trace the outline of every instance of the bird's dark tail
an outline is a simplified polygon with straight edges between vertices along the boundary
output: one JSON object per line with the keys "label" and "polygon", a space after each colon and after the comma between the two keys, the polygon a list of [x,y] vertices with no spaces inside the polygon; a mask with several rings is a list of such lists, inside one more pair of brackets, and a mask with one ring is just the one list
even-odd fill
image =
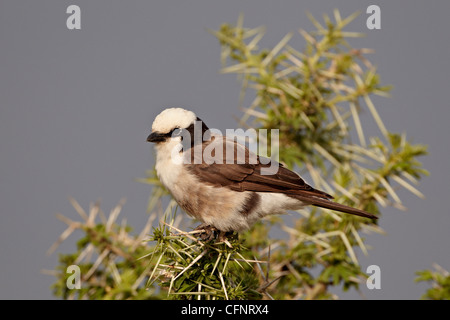
{"label": "bird's dark tail", "polygon": [[296,194],[291,196],[301,201],[315,206],[333,210],[346,213],[363,217],[371,219],[378,219],[378,217],[365,211],[334,202],[333,201],[316,197],[305,196]]}

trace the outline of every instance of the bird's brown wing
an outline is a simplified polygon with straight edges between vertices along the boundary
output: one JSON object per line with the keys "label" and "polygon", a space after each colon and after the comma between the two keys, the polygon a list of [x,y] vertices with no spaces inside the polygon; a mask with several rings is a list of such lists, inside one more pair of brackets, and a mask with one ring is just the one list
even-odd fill
{"label": "bird's brown wing", "polygon": [[[187,169],[197,177],[201,182],[216,186],[226,187],[232,190],[241,192],[245,191],[282,193],[299,200],[308,204],[357,215],[374,219],[375,216],[364,211],[330,201],[333,197],[325,192],[315,189],[306,183],[299,175],[292,171],[277,163],[278,169],[276,173],[267,175],[262,173],[263,168],[268,168],[271,163],[265,164],[261,163],[259,156],[253,154],[246,148],[236,142],[224,139],[222,149],[224,162],[229,163],[213,163],[209,156],[215,157],[214,148],[210,148],[205,154],[205,149],[211,143],[203,143],[202,148],[203,154],[196,153],[191,150],[191,163],[186,165]],[[226,145],[233,144],[233,155],[226,154]],[[241,159],[237,156],[240,148],[241,148],[246,159]],[[217,140],[212,143],[223,143]],[[216,146],[217,151],[220,146]],[[200,162],[198,157],[202,157]],[[233,159],[229,159],[232,155]],[[239,164],[237,160],[241,160]]]}

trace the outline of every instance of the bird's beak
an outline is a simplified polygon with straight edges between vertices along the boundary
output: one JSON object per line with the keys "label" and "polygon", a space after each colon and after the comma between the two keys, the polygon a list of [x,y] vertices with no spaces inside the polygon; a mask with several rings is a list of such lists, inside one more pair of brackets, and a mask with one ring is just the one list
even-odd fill
{"label": "bird's beak", "polygon": [[165,135],[158,132],[153,132],[147,137],[147,141],[149,142],[153,142],[156,143],[165,141],[166,137]]}

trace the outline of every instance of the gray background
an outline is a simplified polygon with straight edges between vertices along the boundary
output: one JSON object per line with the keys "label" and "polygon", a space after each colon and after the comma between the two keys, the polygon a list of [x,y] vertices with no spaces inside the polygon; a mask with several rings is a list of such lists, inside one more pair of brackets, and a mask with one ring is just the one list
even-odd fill
{"label": "gray background", "polygon": [[[217,29],[221,23],[235,22],[240,12],[244,13],[246,27],[267,26],[267,32],[261,46],[274,46],[286,33],[302,28],[311,31],[313,27],[304,13],[309,11],[318,18],[338,7],[343,17],[360,10],[361,14],[347,30],[365,32],[368,36],[353,44],[376,49],[370,58],[378,67],[383,83],[395,85],[391,99],[375,98],[375,103],[388,129],[407,133],[412,142],[428,144],[430,155],[421,159],[432,175],[424,179],[420,187],[427,197],[425,201],[403,191],[399,194],[409,209],[406,213],[393,209],[385,209],[379,223],[388,235],[368,235],[367,242],[372,248],[368,257],[359,254],[362,267],[377,263],[381,268],[381,290],[361,289],[367,299],[418,299],[427,285],[414,283],[415,271],[430,267],[433,261],[450,270],[449,239],[450,216],[447,208],[449,172],[448,167],[449,145],[449,60],[450,2],[446,1],[225,1],[62,1],[23,1],[1,0],[0,6],[0,299],[50,299],[53,277],[39,273],[42,268],[51,269],[56,265],[57,254],[48,257],[44,254],[66,226],[54,217],[57,212],[79,219],[68,200],[71,195],[85,207],[100,198],[103,210],[108,211],[123,197],[128,198],[122,214],[137,230],[147,219],[146,208],[150,187],[135,181],[153,166],[153,150],[146,140],[153,118],[166,106],[182,106],[193,110],[211,126],[222,130],[238,127],[232,115],[241,116],[237,107],[239,87],[234,75],[220,75],[219,44],[205,29]],[[366,28],[366,7],[377,3],[381,8],[381,30],[371,31]],[[66,9],[71,3],[81,7],[81,30],[71,31],[66,28]],[[367,111],[361,116],[368,134],[379,134],[370,115]],[[79,234],[75,233],[57,252],[71,252]],[[341,299],[360,299],[358,292],[339,293]],[[304,42],[298,34],[289,43],[302,50]]]}

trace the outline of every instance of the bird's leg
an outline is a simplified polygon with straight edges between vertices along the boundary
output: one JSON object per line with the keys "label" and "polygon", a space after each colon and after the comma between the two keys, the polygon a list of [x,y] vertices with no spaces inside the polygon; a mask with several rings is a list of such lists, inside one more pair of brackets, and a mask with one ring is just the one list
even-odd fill
{"label": "bird's leg", "polygon": [[212,226],[204,223],[193,229],[196,231],[200,230],[204,230],[204,232],[200,233],[200,234],[199,238],[204,241],[210,241],[216,238],[216,234],[219,230]]}
{"label": "bird's leg", "polygon": [[234,233],[233,231],[229,231],[229,232],[219,230],[215,227],[204,223],[193,229],[196,231],[202,230],[204,231],[200,234],[199,238],[204,241],[210,241],[216,239],[220,242],[223,242],[229,238],[233,237]]}

